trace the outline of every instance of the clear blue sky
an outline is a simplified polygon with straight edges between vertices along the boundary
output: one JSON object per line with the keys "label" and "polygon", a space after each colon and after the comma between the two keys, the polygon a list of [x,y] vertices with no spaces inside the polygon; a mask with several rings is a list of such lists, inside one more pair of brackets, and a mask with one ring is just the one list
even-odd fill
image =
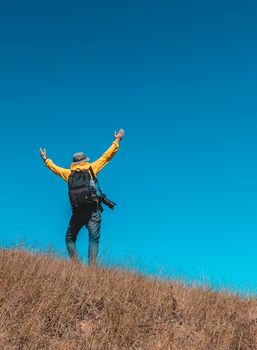
{"label": "clear blue sky", "polygon": [[[60,166],[69,167],[73,152],[83,151],[94,160],[111,144],[114,131],[122,127],[127,132],[118,154],[99,176],[104,191],[118,204],[116,211],[104,210],[100,254],[121,261],[131,259],[149,272],[156,272],[161,268],[170,274],[202,280],[203,276],[218,285],[228,284],[235,288],[257,287],[257,247],[257,188],[256,183],[257,117],[257,4],[255,0],[237,1],[191,1],[187,0],[163,1],[14,1],[0,2],[0,29],[1,51],[0,59],[1,171],[1,219],[0,223],[1,245],[7,245],[25,238],[28,244],[43,248],[51,243],[56,250],[65,251],[64,237],[70,214],[66,183],[45,168],[39,156],[39,146],[46,147],[49,156]],[[78,239],[78,248],[82,257],[87,255],[87,232],[83,228]]]}

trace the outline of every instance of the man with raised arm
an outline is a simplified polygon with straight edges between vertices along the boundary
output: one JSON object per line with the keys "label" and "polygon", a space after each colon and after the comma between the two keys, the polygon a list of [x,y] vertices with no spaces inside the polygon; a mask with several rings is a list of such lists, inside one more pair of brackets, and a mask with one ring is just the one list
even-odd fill
{"label": "man with raised arm", "polygon": [[98,184],[97,175],[109,162],[119,149],[119,144],[124,136],[124,130],[120,129],[118,133],[114,132],[114,140],[111,146],[100,158],[90,164],[89,160],[83,152],[74,153],[73,157],[73,161],[69,169],[63,168],[56,165],[52,160],[48,158],[45,149],[40,148],[40,154],[46,166],[57,175],[68,183],[69,196],[72,208],[72,213],[66,233],[65,241],[69,255],[72,260],[78,261],[78,255],[75,243],[79,232],[83,225],[85,225],[89,233],[88,259],[89,265],[96,263],[98,252],[100,233],[102,206],[102,202],[112,208],[116,204],[106,199],[100,189]]}

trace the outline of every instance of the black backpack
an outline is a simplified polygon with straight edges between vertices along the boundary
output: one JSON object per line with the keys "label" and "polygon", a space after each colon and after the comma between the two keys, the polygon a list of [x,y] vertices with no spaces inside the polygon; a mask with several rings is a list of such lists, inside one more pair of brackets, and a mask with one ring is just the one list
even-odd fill
{"label": "black backpack", "polygon": [[76,170],[72,170],[70,175],[68,179],[68,184],[69,198],[71,203],[72,209],[77,209],[80,205],[85,204],[91,204],[95,203],[97,198],[96,191],[95,187],[92,186],[92,179],[89,173],[89,171],[85,170],[78,169]]}

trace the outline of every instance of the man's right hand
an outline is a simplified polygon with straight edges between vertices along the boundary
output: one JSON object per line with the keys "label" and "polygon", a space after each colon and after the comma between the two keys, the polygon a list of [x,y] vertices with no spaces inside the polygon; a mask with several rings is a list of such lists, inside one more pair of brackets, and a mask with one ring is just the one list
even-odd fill
{"label": "man's right hand", "polygon": [[46,149],[44,149],[40,148],[40,155],[45,162],[46,158],[47,160]]}
{"label": "man's right hand", "polygon": [[124,130],[125,129],[120,129],[118,133],[116,133],[116,130],[114,134],[115,141],[119,143],[122,139],[123,138],[125,133]]}

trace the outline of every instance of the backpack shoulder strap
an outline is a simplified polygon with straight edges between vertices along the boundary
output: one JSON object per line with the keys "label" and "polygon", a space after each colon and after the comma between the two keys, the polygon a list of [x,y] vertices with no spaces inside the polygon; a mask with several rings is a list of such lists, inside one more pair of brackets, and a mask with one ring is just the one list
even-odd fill
{"label": "backpack shoulder strap", "polygon": [[94,181],[97,181],[97,179],[95,175],[91,165],[90,164],[89,171]]}
{"label": "backpack shoulder strap", "polygon": [[97,191],[98,189],[99,194],[102,194],[102,191],[99,184],[97,177],[96,177],[92,168],[90,164],[89,170],[90,174],[91,174],[92,178],[94,181],[96,185]]}

